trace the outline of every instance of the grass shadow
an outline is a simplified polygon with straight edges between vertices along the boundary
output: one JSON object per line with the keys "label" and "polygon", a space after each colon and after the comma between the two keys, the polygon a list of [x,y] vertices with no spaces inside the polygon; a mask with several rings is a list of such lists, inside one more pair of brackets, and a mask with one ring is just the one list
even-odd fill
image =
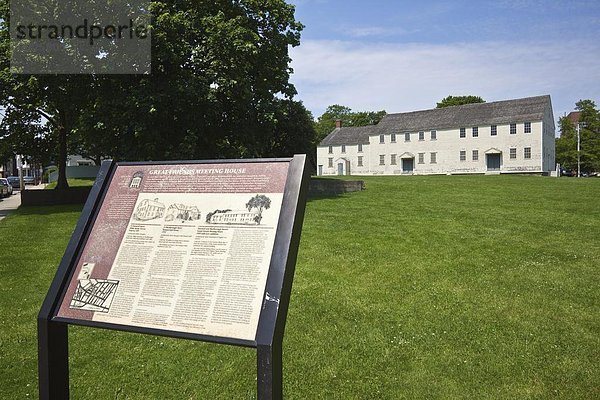
{"label": "grass shadow", "polygon": [[14,211],[14,214],[21,215],[47,215],[54,214],[75,212],[79,211],[80,212],[83,208],[83,204],[74,204],[70,205],[65,205],[43,206],[25,206],[21,205],[18,209]]}
{"label": "grass shadow", "polygon": [[310,194],[310,192],[307,198],[307,203],[309,203],[315,201],[331,199],[336,199],[341,197],[346,193],[324,194]]}

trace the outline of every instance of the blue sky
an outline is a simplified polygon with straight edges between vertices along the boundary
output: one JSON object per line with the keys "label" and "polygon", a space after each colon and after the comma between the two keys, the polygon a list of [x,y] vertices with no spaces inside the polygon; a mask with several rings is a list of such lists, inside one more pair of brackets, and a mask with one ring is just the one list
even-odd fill
{"label": "blue sky", "polygon": [[305,25],[300,46],[291,50],[293,74],[291,79],[298,91],[297,97],[317,118],[330,104],[343,104],[355,110],[385,110],[389,112],[402,112],[436,107],[436,102],[448,95],[479,95],[488,101],[551,94],[556,119],[574,108],[574,103],[580,99],[592,99],[600,106],[600,1],[546,1],[526,0],[502,1],[394,1],[290,0],[296,7],[296,19]]}

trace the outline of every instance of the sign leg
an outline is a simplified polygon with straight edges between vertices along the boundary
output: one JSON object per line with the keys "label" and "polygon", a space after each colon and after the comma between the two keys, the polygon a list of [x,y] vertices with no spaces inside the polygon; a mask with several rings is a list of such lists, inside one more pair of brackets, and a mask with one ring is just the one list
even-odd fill
{"label": "sign leg", "polygon": [[283,391],[282,356],[282,349],[281,344],[269,345],[259,345],[257,347],[257,384],[258,400],[282,400],[283,396]]}
{"label": "sign leg", "polygon": [[67,324],[58,323],[43,319],[38,319],[38,363],[39,385],[39,396],[40,400],[58,400],[69,399],[69,381],[68,358],[68,328]]}

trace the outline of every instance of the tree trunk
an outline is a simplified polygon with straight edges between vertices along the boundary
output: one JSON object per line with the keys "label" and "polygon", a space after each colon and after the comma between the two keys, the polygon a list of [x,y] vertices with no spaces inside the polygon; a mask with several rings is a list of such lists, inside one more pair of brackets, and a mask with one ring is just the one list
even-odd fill
{"label": "tree trunk", "polygon": [[68,184],[66,176],[67,147],[67,131],[65,118],[63,113],[59,113],[59,124],[58,128],[59,140],[58,168],[58,177],[56,189],[61,190],[68,189]]}

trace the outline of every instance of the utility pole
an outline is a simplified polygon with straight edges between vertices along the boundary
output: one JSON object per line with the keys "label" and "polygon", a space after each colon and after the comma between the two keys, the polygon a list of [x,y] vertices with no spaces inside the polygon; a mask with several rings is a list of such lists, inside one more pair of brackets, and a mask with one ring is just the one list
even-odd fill
{"label": "utility pole", "polygon": [[17,155],[17,164],[19,175],[20,187],[20,191],[23,191],[24,189],[24,185],[22,167],[22,157],[19,155]]}
{"label": "utility pole", "polygon": [[577,135],[577,175],[578,179],[581,175],[580,158],[580,124],[578,120],[576,129]]}
{"label": "utility pole", "polygon": [[581,177],[581,137],[580,132],[581,128],[586,128],[588,124],[584,121],[582,122],[578,121],[577,124],[576,128],[577,136],[577,158],[578,168],[577,177]]}

